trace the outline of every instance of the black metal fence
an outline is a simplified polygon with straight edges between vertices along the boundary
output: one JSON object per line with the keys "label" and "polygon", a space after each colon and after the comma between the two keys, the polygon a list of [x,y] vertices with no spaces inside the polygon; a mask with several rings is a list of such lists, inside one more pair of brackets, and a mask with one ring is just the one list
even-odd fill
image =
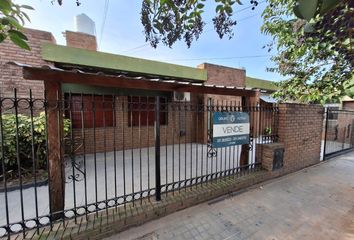
{"label": "black metal fence", "polygon": [[[18,97],[15,90],[13,97],[0,97],[0,217],[0,237],[8,236],[15,233],[22,233],[24,237],[28,231],[52,224],[56,221],[74,218],[139,201],[152,196],[158,200],[162,197],[173,197],[174,193],[191,187],[196,188],[206,186],[209,182],[229,176],[238,177],[261,169],[261,163],[256,156],[256,144],[270,143],[277,141],[278,107],[270,105],[260,106],[245,106],[235,101],[209,101],[205,103],[193,98],[189,101],[173,101],[172,97],[126,96],[105,95],[63,94],[55,102],[44,99],[33,99],[31,92],[27,98]],[[250,118],[250,137],[247,145],[212,148],[212,116],[214,112],[247,112]],[[59,156],[59,168],[54,172],[52,156]],[[53,144],[56,137],[59,144]],[[61,179],[59,186],[54,185]]]}
{"label": "black metal fence", "polygon": [[326,111],[325,125],[324,148],[324,159],[328,158],[344,151],[350,150],[350,149],[354,148],[354,111],[344,110],[340,110],[328,108]]}

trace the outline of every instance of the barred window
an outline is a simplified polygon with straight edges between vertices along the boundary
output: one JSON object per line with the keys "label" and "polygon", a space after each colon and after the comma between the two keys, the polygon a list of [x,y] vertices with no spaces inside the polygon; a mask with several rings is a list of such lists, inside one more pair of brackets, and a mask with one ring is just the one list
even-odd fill
{"label": "barred window", "polygon": [[[128,111],[128,126],[139,126],[139,121],[141,126],[154,126],[155,118],[155,97],[142,97],[134,96],[132,97],[128,97],[128,104],[129,102]],[[167,109],[167,103],[166,98],[160,98],[160,125],[167,125],[168,114]]]}
{"label": "barred window", "polygon": [[71,119],[73,128],[91,128],[110,127],[114,126],[113,111],[113,96],[91,95],[72,94],[65,96],[67,106],[70,106],[69,111],[66,111],[66,117]]}

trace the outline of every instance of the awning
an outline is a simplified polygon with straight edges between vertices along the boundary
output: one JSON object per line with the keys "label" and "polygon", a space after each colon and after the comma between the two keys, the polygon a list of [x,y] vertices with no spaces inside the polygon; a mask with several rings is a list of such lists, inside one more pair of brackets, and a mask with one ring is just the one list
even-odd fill
{"label": "awning", "polygon": [[90,85],[94,86],[111,87],[131,89],[156,90],[163,91],[170,91],[187,92],[207,94],[242,96],[248,97],[255,96],[256,90],[238,87],[224,86],[210,85],[202,83],[195,83],[188,81],[184,81],[173,79],[168,79],[156,78],[148,76],[132,76],[128,73],[124,74],[120,72],[111,72],[107,73],[91,69],[88,71],[79,70],[74,68],[69,70],[46,65],[39,67],[14,62],[10,62],[10,64],[22,67],[24,79],[31,80],[36,80],[51,81],[63,83],[69,83]]}
{"label": "awning", "polygon": [[268,103],[278,103],[277,99],[274,98],[268,95],[263,95],[259,97],[261,98],[260,99],[265,102]]}

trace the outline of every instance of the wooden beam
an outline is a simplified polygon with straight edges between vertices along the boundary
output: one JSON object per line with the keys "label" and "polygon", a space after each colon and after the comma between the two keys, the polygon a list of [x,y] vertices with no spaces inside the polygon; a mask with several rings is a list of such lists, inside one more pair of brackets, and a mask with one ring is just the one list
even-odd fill
{"label": "wooden beam", "polygon": [[143,79],[137,79],[107,75],[75,72],[52,69],[48,69],[29,67],[24,66],[23,69],[23,75],[24,79],[31,80],[55,81],[63,83],[70,83],[90,85],[94,86],[111,87],[133,89],[155,90],[164,91],[174,91],[198,93],[224,95],[241,96],[250,97],[255,95],[257,91],[249,90],[228,88],[224,88],[205,86],[200,85],[200,86],[190,84],[183,84],[170,82],[145,80]]}
{"label": "wooden beam", "polygon": [[60,94],[60,83],[53,81],[46,81],[45,84],[46,98],[49,104],[47,112],[47,130],[48,140],[47,145],[48,143],[49,181],[50,207],[50,211],[52,219],[58,219],[62,218],[64,212],[65,186],[64,178],[65,174],[64,171],[63,154],[60,147],[61,143],[62,120],[62,116],[60,110],[56,106],[58,99],[58,94]]}

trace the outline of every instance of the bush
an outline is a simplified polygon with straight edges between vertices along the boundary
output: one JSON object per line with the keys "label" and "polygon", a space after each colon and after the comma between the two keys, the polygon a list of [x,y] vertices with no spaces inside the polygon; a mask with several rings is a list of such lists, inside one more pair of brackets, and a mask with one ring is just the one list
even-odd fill
{"label": "bush", "polygon": [[[34,153],[38,169],[42,169],[46,168],[46,120],[45,113],[41,112],[37,117],[33,117],[33,147],[32,144],[32,122],[31,117],[21,114],[17,114],[18,122],[17,128],[18,130],[18,139],[19,149],[17,149],[16,130],[16,114],[6,114],[2,115],[2,119],[3,135],[0,139],[0,144],[3,144],[3,149],[0,148],[0,160],[5,162],[6,170],[14,170],[18,169],[17,158],[17,154],[18,152],[21,165],[21,168],[27,169],[32,167],[33,163],[32,150]],[[64,135],[67,135],[70,130],[70,120],[64,119]],[[2,155],[4,155],[4,159],[2,159]],[[3,150],[4,154],[1,153]]]}
{"label": "bush", "polygon": [[272,133],[272,128],[270,127],[266,127],[264,130],[264,134],[267,135],[271,135]]}

